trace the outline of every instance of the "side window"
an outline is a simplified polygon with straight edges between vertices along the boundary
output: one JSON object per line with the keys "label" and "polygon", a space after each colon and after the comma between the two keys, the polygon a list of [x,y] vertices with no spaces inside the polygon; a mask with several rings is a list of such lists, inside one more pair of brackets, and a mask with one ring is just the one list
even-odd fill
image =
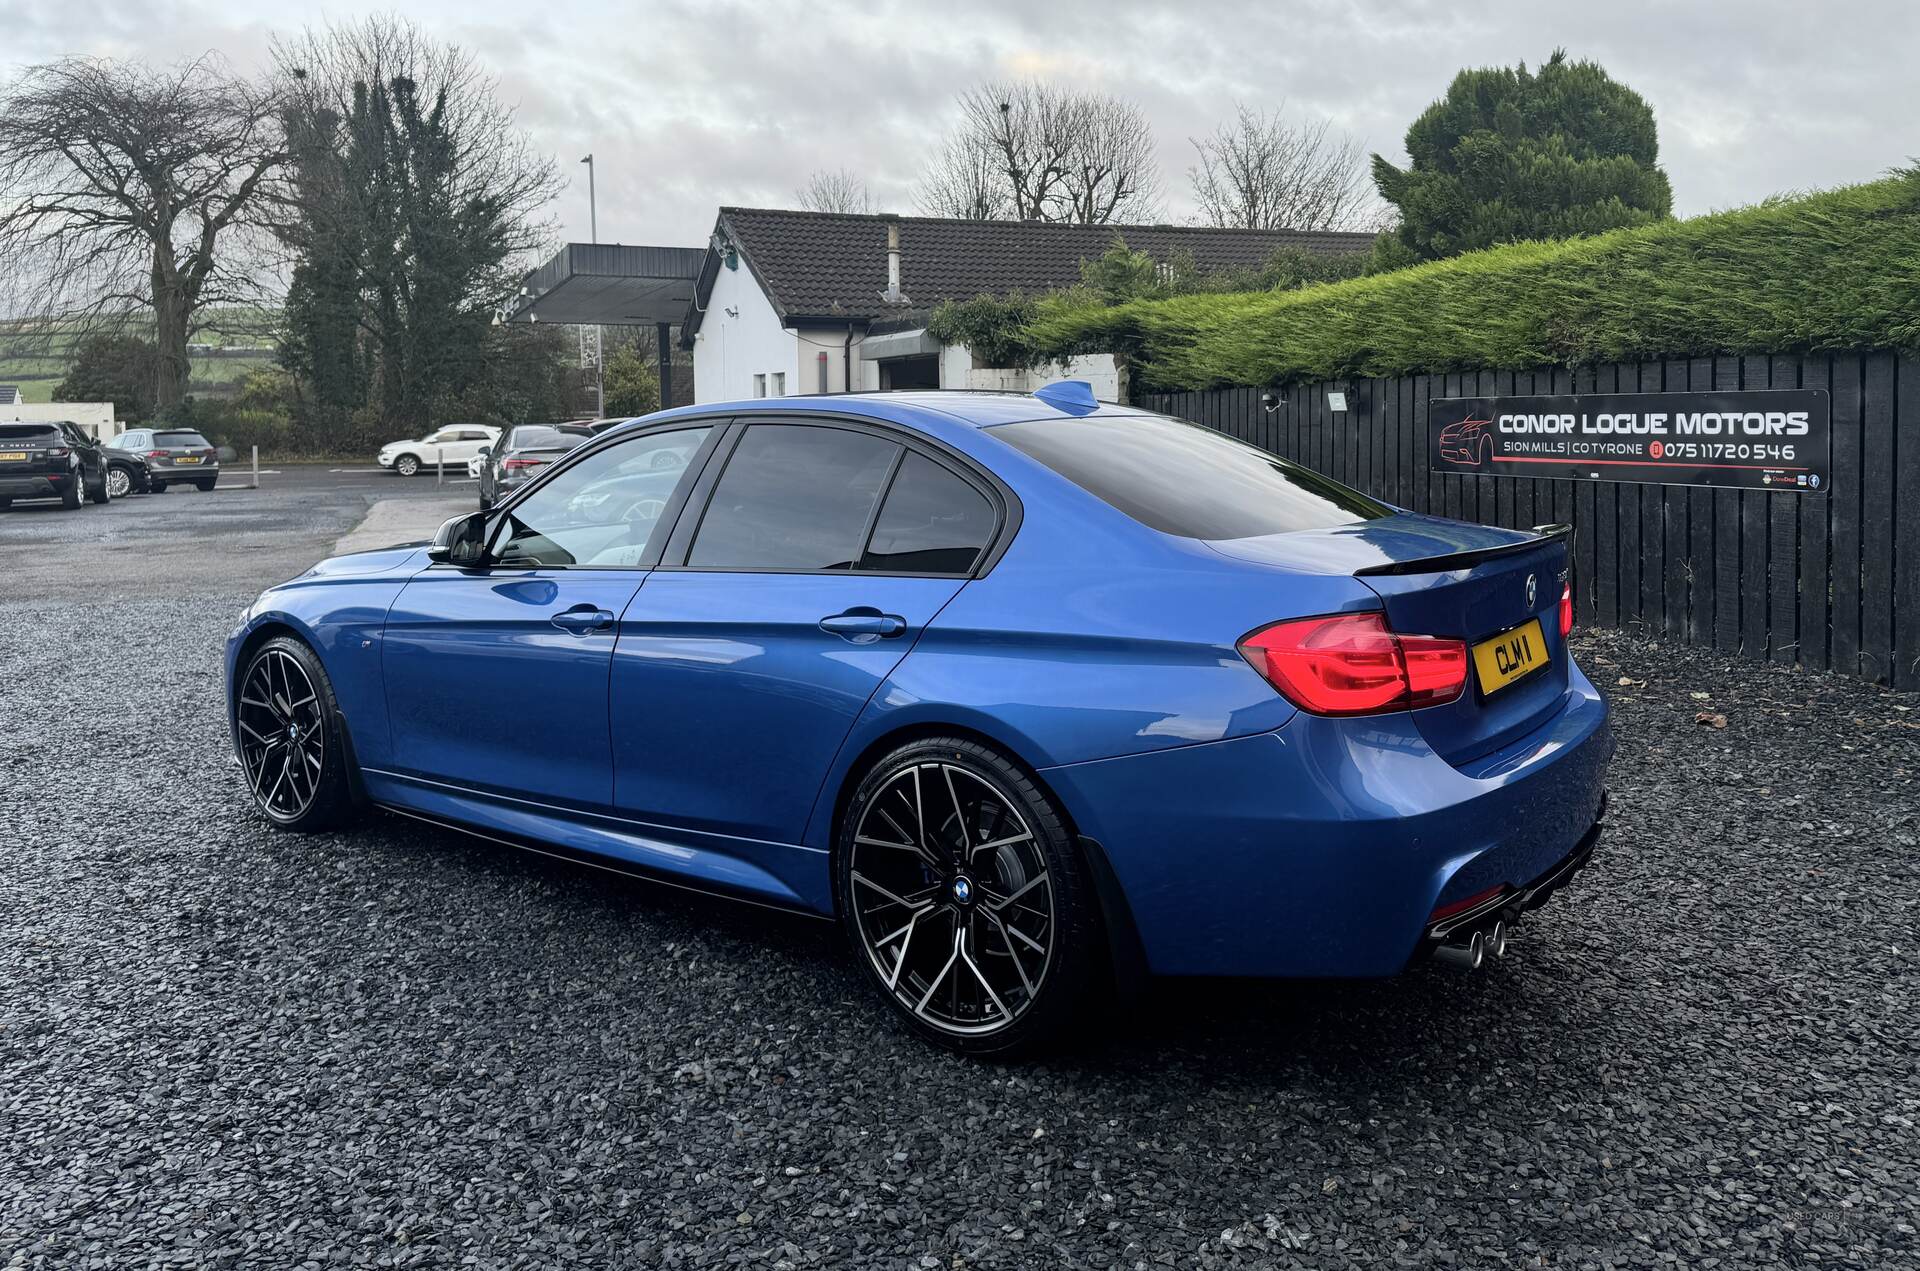
{"label": "side window", "polygon": [[879,492],[902,448],[896,443],[865,433],[824,426],[757,424],[749,428],[730,457],[706,509],[686,562],[692,568],[817,571],[850,569],[857,560]]}
{"label": "side window", "polygon": [[496,532],[493,556],[499,565],[523,567],[627,567],[643,562],[656,534],[663,532],[661,517],[687,472],[687,461],[711,433],[711,425],[640,436],[618,443],[552,476],[512,509]]}
{"label": "side window", "polygon": [[997,520],[994,507],[975,487],[941,465],[917,453],[908,453],[887,493],[859,569],[903,573],[961,574],[969,571],[993,535]]}

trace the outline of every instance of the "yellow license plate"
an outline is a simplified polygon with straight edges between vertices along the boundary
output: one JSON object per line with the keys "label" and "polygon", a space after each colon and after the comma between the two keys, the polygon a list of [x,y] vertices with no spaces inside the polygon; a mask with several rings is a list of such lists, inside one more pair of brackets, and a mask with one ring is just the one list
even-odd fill
{"label": "yellow license plate", "polygon": [[1546,665],[1549,657],[1539,619],[1532,619],[1521,626],[1475,645],[1472,649],[1476,672],[1482,693],[1488,696]]}
{"label": "yellow license plate", "polygon": [[197,464],[201,462],[200,457],[196,456],[177,456],[172,460],[176,465],[187,464]]}
{"label": "yellow license plate", "polygon": [[24,461],[29,457],[26,451],[0,451],[0,461]]}

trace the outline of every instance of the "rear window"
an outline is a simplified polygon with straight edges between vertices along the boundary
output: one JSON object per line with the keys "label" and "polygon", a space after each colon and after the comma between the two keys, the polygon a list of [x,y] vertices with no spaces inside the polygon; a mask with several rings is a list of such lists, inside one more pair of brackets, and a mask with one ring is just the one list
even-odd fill
{"label": "rear window", "polygon": [[515,449],[552,446],[558,444],[563,436],[558,429],[547,426],[524,426],[513,430],[508,442],[508,448]]}
{"label": "rear window", "polygon": [[190,431],[157,432],[154,437],[154,448],[174,449],[193,448],[210,448],[211,443],[198,432]]}
{"label": "rear window", "polygon": [[64,439],[58,428],[50,425],[33,424],[29,425],[0,425],[0,443],[43,445],[64,445]]}
{"label": "rear window", "polygon": [[1392,509],[1354,490],[1303,467],[1199,425],[1155,415],[1114,415],[1065,420],[1052,419],[995,426],[991,433],[1147,526],[1168,534],[1200,539],[1225,540],[1345,525],[1390,515]]}

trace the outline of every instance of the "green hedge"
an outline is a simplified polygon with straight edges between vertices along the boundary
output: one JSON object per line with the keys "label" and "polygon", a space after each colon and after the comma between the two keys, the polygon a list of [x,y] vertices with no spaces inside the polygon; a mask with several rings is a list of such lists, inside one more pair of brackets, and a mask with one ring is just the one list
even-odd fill
{"label": "green hedge", "polygon": [[1170,390],[1470,369],[1518,368],[1651,358],[1847,349],[1910,348],[1920,343],[1920,168],[1907,168],[1878,182],[1564,242],[1514,244],[1375,276],[1290,291],[1191,296],[1102,307],[1065,293],[1042,301],[1027,334],[1034,348],[1049,358],[1101,351],[1125,354],[1139,388]]}

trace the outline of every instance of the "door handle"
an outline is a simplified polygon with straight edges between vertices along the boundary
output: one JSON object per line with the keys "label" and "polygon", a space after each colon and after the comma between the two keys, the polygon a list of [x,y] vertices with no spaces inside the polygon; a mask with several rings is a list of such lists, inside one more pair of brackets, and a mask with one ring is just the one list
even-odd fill
{"label": "door handle", "polygon": [[876,638],[894,638],[906,631],[906,621],[898,615],[884,614],[874,608],[856,607],[842,613],[822,618],[818,624],[823,631],[863,642]]}
{"label": "door handle", "polygon": [[614,615],[608,611],[589,607],[578,607],[551,615],[550,620],[552,625],[573,634],[582,635],[597,630],[609,629],[614,623]]}

